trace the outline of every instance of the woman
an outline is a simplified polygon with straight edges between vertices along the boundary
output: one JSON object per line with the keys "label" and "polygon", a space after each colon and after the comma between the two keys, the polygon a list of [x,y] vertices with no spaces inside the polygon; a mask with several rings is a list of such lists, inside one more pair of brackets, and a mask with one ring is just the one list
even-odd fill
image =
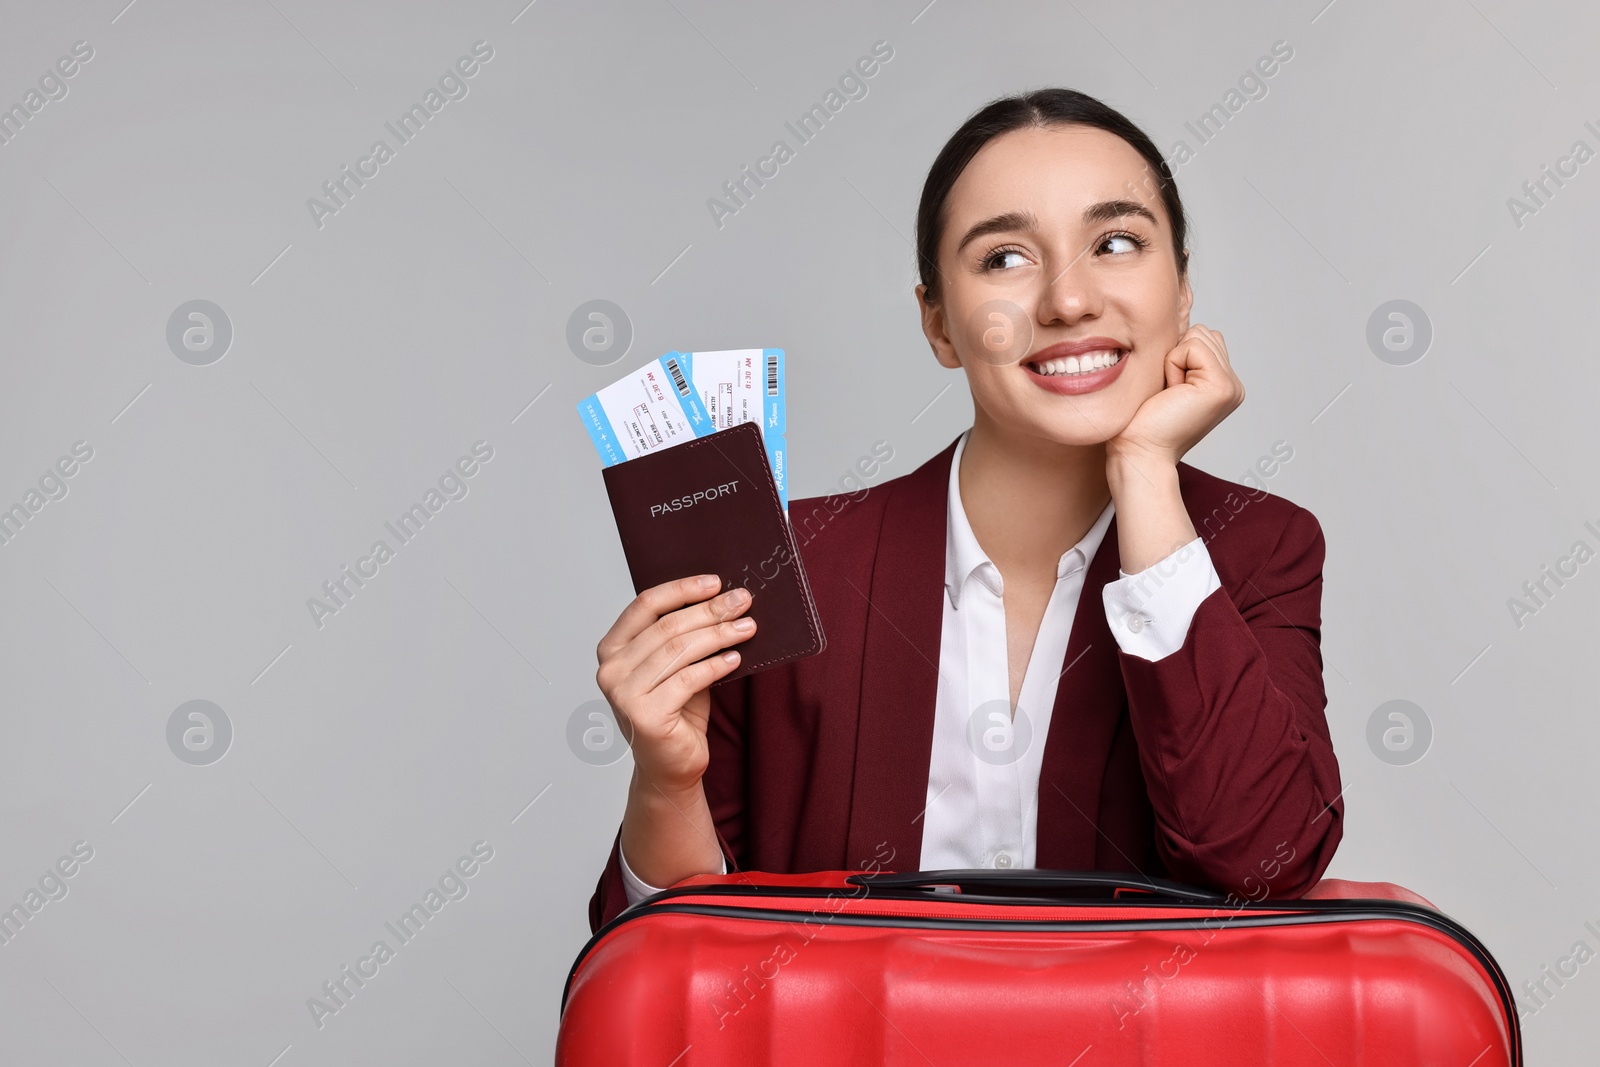
{"label": "woman", "polygon": [[595,929],[642,896],[699,872],[958,867],[1103,869],[1174,878],[1255,898],[1300,895],[1321,877],[1342,835],[1341,781],[1327,726],[1319,644],[1323,536],[1315,517],[1287,500],[1210,476],[1180,459],[1245,398],[1220,333],[1191,324],[1184,213],[1170,173],[1150,140],[1118,112],[1074,90],[1049,89],[992,102],[959,128],[930,168],[918,214],[921,326],[939,363],[964,370],[975,403],[974,425],[915,471],[854,495],[792,501],[790,517],[829,641],[822,654],[710,688],[738,662],[737,644],[753,633],[748,593],[696,576],[640,592],[599,644],[597,681],[632,741],[635,768],[624,819],[589,911]]}

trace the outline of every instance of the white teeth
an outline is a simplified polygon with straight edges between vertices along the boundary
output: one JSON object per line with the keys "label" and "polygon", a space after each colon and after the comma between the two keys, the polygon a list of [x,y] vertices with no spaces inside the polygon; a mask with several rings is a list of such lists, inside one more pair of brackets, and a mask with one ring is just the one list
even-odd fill
{"label": "white teeth", "polygon": [[1037,372],[1044,375],[1072,375],[1092,372],[1114,365],[1122,356],[1121,351],[1101,351],[1085,354],[1080,357],[1069,357],[1031,365]]}

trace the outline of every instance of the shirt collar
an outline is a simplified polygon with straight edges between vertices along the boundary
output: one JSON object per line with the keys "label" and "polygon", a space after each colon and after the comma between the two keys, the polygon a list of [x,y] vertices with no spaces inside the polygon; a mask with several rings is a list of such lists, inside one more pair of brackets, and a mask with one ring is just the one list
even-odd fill
{"label": "shirt collar", "polygon": [[[975,577],[999,597],[1003,592],[1003,579],[998,569],[979,544],[971,528],[961,501],[959,489],[959,464],[970,428],[959,437],[951,462],[948,492],[947,544],[945,586],[952,607],[959,610],[959,598],[968,579]],[[1058,581],[1087,566],[1101,543],[1113,517],[1113,502],[1108,502],[1098,519],[1081,540],[1059,558],[1057,573]]]}

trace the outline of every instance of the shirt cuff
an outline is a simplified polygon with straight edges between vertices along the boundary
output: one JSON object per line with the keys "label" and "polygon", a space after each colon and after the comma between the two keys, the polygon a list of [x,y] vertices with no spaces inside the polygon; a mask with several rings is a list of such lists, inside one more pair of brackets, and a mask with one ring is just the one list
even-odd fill
{"label": "shirt cuff", "polygon": [[1198,537],[1134,576],[1119,569],[1120,578],[1106,584],[1101,593],[1112,635],[1124,653],[1155,662],[1182,648],[1194,615],[1203,601],[1222,585],[1203,540]]}
{"label": "shirt cuff", "polygon": [[[638,878],[629,866],[619,844],[618,853],[627,902],[630,907],[647,897],[664,891],[663,888],[652,886]],[[727,874],[727,863],[725,855],[721,860],[723,874]]]}

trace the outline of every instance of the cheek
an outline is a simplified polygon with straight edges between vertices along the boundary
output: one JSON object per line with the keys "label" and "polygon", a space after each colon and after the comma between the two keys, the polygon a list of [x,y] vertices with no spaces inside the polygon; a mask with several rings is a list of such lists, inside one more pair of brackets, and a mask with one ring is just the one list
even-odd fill
{"label": "cheek", "polygon": [[1035,338],[1035,320],[1032,306],[1024,299],[996,298],[989,294],[979,294],[983,299],[958,302],[952,305],[951,336],[963,363],[970,366],[982,364],[992,368],[1008,368],[1016,366],[1033,350]]}
{"label": "cheek", "polygon": [[1144,330],[1136,341],[1136,360],[1129,369],[1136,372],[1135,377],[1140,381],[1147,384],[1150,391],[1159,390],[1165,386],[1166,376],[1165,364],[1167,355],[1177,343],[1180,335],[1176,328],[1176,324],[1164,325],[1160,328]]}
{"label": "cheek", "polygon": [[1131,364],[1125,376],[1137,401],[1141,402],[1161,391],[1165,386],[1164,352],[1145,351],[1140,353],[1138,358]]}
{"label": "cheek", "polygon": [[1164,269],[1160,279],[1143,279],[1120,294],[1122,306],[1141,334],[1155,335],[1175,329],[1180,317],[1180,290]]}
{"label": "cheek", "polygon": [[[1174,285],[1167,283],[1125,293],[1118,306],[1124,321],[1131,325],[1129,336],[1136,350],[1146,363],[1157,362],[1178,343],[1182,332],[1182,320],[1179,293]],[[1159,371],[1154,377],[1161,378]]]}
{"label": "cheek", "polygon": [[1020,373],[1018,368],[991,365],[982,359],[971,358],[963,352],[963,368],[969,390],[975,399],[981,401],[989,400],[998,402],[1015,385],[1005,379]]}

